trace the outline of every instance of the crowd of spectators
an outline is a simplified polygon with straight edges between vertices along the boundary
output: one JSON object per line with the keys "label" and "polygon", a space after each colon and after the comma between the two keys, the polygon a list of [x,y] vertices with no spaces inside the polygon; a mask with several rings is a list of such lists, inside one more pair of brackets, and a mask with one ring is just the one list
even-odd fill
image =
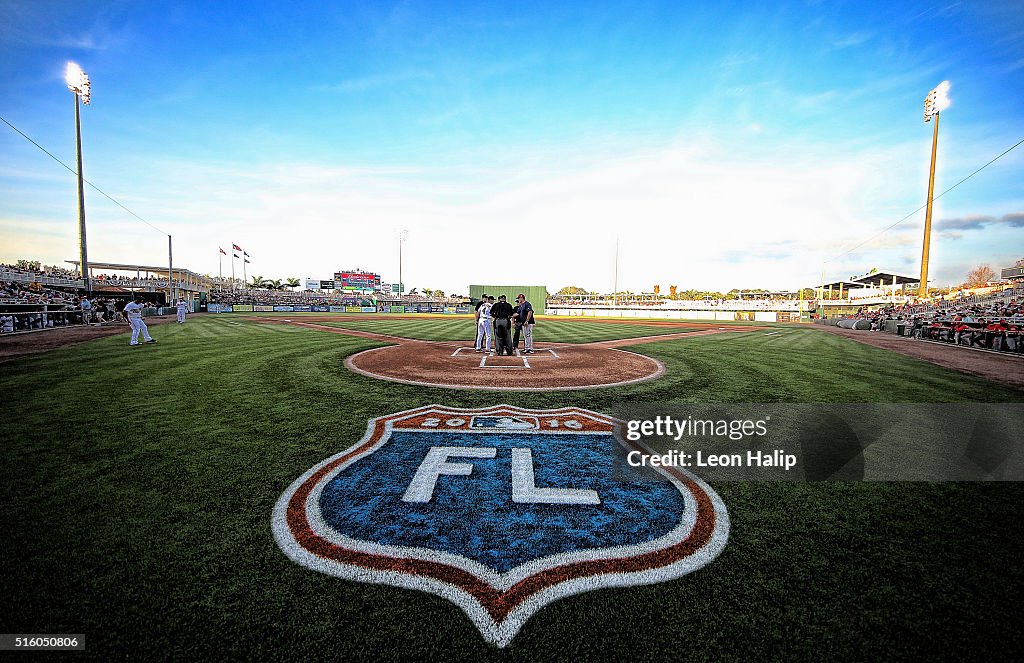
{"label": "crowd of spectators", "polygon": [[404,303],[414,302],[418,303],[427,302],[464,303],[466,298],[458,296],[437,297],[420,294],[404,294],[400,299],[380,292],[370,293],[356,293],[349,291],[314,291],[310,290],[294,291],[259,288],[237,288],[214,286],[210,292],[210,303],[229,305],[302,305],[325,306],[375,306],[376,300],[397,301]]}
{"label": "crowd of spectators", "polygon": [[[0,312],[0,333],[7,333],[46,329],[71,325],[94,324],[109,324],[122,320],[121,305],[113,298],[92,298],[54,291],[59,296],[47,299],[38,299],[45,296],[35,292],[23,291],[28,297],[6,297],[17,290],[17,284],[0,283],[0,304],[4,305]],[[18,305],[32,305],[23,308]],[[45,307],[37,306],[46,303]]]}
{"label": "crowd of spectators", "polygon": [[210,292],[210,303],[232,305],[311,305],[318,306],[373,305],[372,298],[353,294],[349,292],[340,292],[328,294],[321,291],[302,291],[296,292],[265,289],[260,288],[238,289],[219,288],[215,287]]}
{"label": "crowd of spectators", "polygon": [[814,304],[808,300],[777,298],[726,299],[722,298],[712,299],[691,300],[614,298],[610,295],[594,295],[592,296],[554,296],[547,299],[547,307],[587,307],[644,308],[659,308],[667,310],[692,310],[751,311],[806,310]]}
{"label": "crowd of spectators", "polygon": [[[53,279],[62,279],[70,281],[81,281],[81,276],[77,271],[54,265],[42,265],[39,261],[19,260],[15,264],[0,263],[0,276],[7,276],[7,280],[15,279],[22,282],[29,282],[46,278]],[[167,278],[162,278],[112,274],[92,275],[93,288],[108,285],[124,288],[139,289],[152,288],[156,289],[167,288]],[[187,284],[180,280],[175,280],[175,287],[184,288]]]}
{"label": "crowd of spectators", "polygon": [[865,309],[850,317],[868,320],[873,331],[883,331],[894,326],[897,332],[913,338],[1014,353],[1024,352],[1024,290],[1016,289],[988,296],[955,298],[895,306],[891,305],[872,311]]}
{"label": "crowd of spectators", "polygon": [[0,304],[36,304],[59,305],[75,305],[78,300],[77,295],[46,287],[35,289],[26,288],[24,283],[4,281],[0,281]]}
{"label": "crowd of spectators", "polygon": [[54,265],[43,265],[38,261],[19,260],[14,264],[0,264],[0,269],[21,274],[38,277],[62,278],[73,280],[81,278],[77,271]]}

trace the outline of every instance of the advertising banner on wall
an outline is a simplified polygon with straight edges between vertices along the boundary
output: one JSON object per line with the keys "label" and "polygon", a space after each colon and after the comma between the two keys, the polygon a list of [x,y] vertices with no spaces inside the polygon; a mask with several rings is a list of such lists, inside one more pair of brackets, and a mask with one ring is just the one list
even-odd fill
{"label": "advertising banner on wall", "polygon": [[223,305],[216,303],[209,303],[206,310],[210,313],[220,313]]}
{"label": "advertising banner on wall", "polygon": [[270,305],[255,305],[253,308],[254,311],[261,312],[269,312],[274,310],[274,307]]}
{"label": "advertising banner on wall", "polygon": [[237,304],[233,306],[233,312],[251,312],[254,310],[253,305],[245,305]]}
{"label": "advertising banner on wall", "polygon": [[273,311],[282,312],[289,312],[293,311],[293,306],[278,305],[273,306]]}
{"label": "advertising banner on wall", "polygon": [[362,311],[362,307],[356,306],[346,306],[345,308],[345,312],[354,313],[361,313]]}
{"label": "advertising banner on wall", "polygon": [[375,313],[376,311],[376,307],[374,306],[363,306],[365,307],[361,307],[361,312],[366,313]]}
{"label": "advertising banner on wall", "polygon": [[306,306],[302,305],[304,306],[294,306],[293,305],[292,310],[296,312],[310,312],[311,310],[311,306]]}
{"label": "advertising banner on wall", "polygon": [[330,307],[328,306],[311,306],[310,309],[314,312],[328,312],[330,311]]}
{"label": "advertising banner on wall", "polygon": [[342,306],[328,306],[329,312],[336,313],[342,313],[346,312],[346,307]]}

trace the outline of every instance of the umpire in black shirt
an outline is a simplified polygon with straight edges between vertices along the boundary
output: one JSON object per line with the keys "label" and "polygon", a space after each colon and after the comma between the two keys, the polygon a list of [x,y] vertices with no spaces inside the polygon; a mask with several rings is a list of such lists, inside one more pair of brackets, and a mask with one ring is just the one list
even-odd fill
{"label": "umpire in black shirt", "polygon": [[494,327],[496,355],[499,356],[503,354],[503,349],[508,356],[513,356],[513,350],[511,332],[511,318],[515,310],[506,300],[506,296],[503,294],[499,296],[499,301],[492,306],[491,312]]}

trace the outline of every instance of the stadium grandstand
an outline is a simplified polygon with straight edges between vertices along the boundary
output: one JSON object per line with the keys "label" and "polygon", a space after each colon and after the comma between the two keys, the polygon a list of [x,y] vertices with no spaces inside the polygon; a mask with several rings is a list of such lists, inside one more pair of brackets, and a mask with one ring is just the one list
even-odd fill
{"label": "stadium grandstand", "polygon": [[867,305],[857,312],[820,320],[824,324],[829,324],[867,331],[886,332],[917,339],[965,347],[1019,355],[1024,354],[1024,283],[1016,283],[1007,288],[996,288],[984,294],[960,292],[948,297],[943,296],[927,301],[903,304],[891,304],[873,309]]}
{"label": "stadium grandstand", "polygon": [[207,297],[213,284],[212,279],[183,268],[174,268],[168,280],[168,268],[143,265],[95,262],[90,263],[90,278],[92,286],[88,308],[83,307],[82,302],[86,289],[76,261],[66,261],[74,269],[55,265],[44,265],[37,261],[21,259],[12,264],[0,264],[0,333],[43,330],[72,325],[114,322],[118,317],[118,313],[130,299],[140,295],[147,304],[146,315],[169,313],[164,306],[179,298],[189,301],[191,310],[197,311],[206,306]]}

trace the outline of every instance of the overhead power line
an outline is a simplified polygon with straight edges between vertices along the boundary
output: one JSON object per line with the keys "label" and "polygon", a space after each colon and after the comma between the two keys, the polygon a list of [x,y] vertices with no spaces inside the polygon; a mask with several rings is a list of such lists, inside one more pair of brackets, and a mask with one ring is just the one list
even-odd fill
{"label": "overhead power line", "polygon": [[[928,205],[924,204],[912,212],[893,224],[875,234],[844,252],[824,261],[826,263],[834,261],[854,251],[906,221],[918,213]],[[937,200],[979,173],[993,163],[1024,143],[1024,138],[1012,146],[941,193],[932,199]]]}
{"label": "overhead power line", "polygon": [[[145,219],[102,190],[87,179],[83,177],[83,181],[96,191],[144,224],[164,235],[168,234]],[[0,121],[2,121],[12,129],[70,172],[77,175],[77,171],[69,166],[7,120],[0,115]]]}

